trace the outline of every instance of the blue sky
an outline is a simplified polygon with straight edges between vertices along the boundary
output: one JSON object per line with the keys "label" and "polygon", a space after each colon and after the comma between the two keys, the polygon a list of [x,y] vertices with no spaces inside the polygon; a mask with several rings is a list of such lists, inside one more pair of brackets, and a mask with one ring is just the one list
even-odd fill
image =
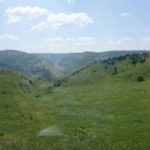
{"label": "blue sky", "polygon": [[20,50],[28,52],[47,52],[51,53],[70,52],[96,51],[119,50],[139,50],[143,49],[150,50],[150,10],[149,8],[150,4],[149,0],[88,0],[0,0],[0,49],[11,49]]}

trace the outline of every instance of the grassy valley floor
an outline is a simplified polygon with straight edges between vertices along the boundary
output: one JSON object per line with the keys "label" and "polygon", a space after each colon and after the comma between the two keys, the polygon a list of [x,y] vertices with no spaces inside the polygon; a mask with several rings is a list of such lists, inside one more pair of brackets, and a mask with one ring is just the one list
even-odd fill
{"label": "grassy valley floor", "polygon": [[[133,64],[127,56],[127,59],[116,61],[112,64],[105,62],[97,62],[87,67],[80,70],[61,83],[61,86],[53,89],[48,85],[46,81],[22,76],[16,73],[12,73],[5,71],[0,72],[0,136],[0,149],[23,150],[89,150],[87,149],[96,150],[150,150],[150,116],[150,91],[149,93],[150,85],[150,60],[148,57],[145,62]],[[145,80],[140,82],[136,79],[141,75]]]}

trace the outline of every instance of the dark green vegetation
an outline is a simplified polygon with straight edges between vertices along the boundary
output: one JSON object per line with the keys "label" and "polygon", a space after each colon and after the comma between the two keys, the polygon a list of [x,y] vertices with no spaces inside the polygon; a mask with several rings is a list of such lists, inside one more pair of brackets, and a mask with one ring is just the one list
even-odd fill
{"label": "dark green vegetation", "polygon": [[[89,150],[87,149],[96,150],[150,150],[150,125],[150,91],[150,59],[148,54],[144,54],[140,55],[128,55],[110,59],[103,61],[97,61],[77,71],[61,82],[58,87],[52,89],[45,79],[43,80],[8,71],[0,71],[0,143],[0,149],[21,150]],[[140,83],[137,79],[141,76],[144,80]]]}

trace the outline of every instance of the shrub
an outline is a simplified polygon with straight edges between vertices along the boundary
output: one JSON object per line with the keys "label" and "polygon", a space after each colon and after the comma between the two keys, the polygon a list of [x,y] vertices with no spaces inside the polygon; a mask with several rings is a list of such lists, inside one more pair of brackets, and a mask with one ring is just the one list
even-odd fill
{"label": "shrub", "polygon": [[3,137],[5,135],[2,133],[0,133],[0,137]]}
{"label": "shrub", "polygon": [[[146,61],[145,57],[141,55],[137,54],[132,55],[130,56],[131,62],[132,64],[143,63]],[[144,57],[144,58],[143,59],[143,57]]]}
{"label": "shrub", "polygon": [[122,61],[126,59],[126,56],[120,56],[116,59],[119,61]]}
{"label": "shrub", "polygon": [[91,71],[94,73],[97,71],[95,70]]}
{"label": "shrub", "polygon": [[29,79],[29,84],[33,85],[32,84],[32,81],[30,80]]}
{"label": "shrub", "polygon": [[74,73],[78,74],[79,72],[79,70]]}
{"label": "shrub", "polygon": [[143,57],[145,58],[149,58],[149,53],[143,53]]}
{"label": "shrub", "polygon": [[145,60],[144,58],[139,61],[141,63],[142,63],[146,62],[146,58]]}
{"label": "shrub", "polygon": [[133,58],[131,61],[132,61],[132,64],[137,64],[138,61],[136,61],[138,60]]}
{"label": "shrub", "polygon": [[7,94],[6,91],[2,91],[2,94]]}
{"label": "shrub", "polygon": [[58,87],[61,86],[61,81],[55,81],[53,85],[54,87]]}
{"label": "shrub", "polygon": [[144,81],[144,77],[143,76],[139,76],[138,78],[137,76],[137,81],[139,82],[143,82]]}
{"label": "shrub", "polygon": [[130,56],[131,62],[133,64],[137,64],[140,58],[141,57],[137,54],[134,54]]}
{"label": "shrub", "polygon": [[105,63],[109,65],[114,65],[115,63],[115,58],[110,58],[108,59],[103,61],[103,63]]}
{"label": "shrub", "polygon": [[39,95],[34,96],[37,97],[37,98],[41,96]]}
{"label": "shrub", "polygon": [[114,68],[112,75],[118,74],[118,69],[116,68]]}

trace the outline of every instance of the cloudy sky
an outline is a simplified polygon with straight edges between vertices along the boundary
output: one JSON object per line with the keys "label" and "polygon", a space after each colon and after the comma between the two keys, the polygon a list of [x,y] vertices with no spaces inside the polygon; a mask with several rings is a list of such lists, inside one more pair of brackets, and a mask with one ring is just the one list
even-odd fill
{"label": "cloudy sky", "polygon": [[150,4],[150,0],[0,0],[0,50],[7,49],[11,49],[20,50],[28,52],[48,52],[52,53],[67,52],[100,51],[115,50],[145,49],[150,50],[150,10],[149,8]]}

